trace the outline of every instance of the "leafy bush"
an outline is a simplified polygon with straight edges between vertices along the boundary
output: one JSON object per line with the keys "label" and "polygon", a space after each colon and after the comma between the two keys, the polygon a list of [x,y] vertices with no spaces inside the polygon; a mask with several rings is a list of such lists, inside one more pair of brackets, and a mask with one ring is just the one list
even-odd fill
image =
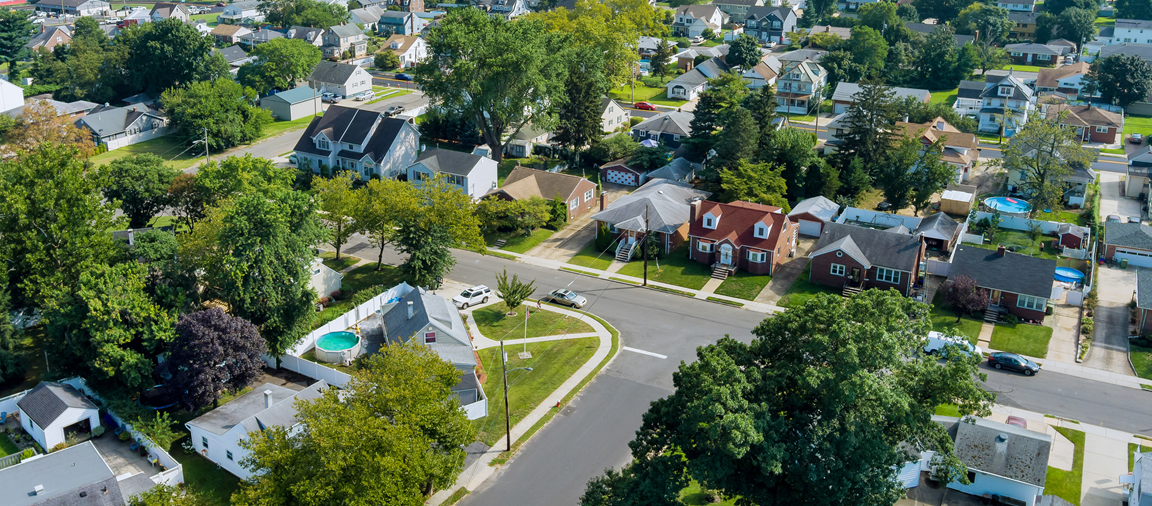
{"label": "leafy bush", "polygon": [[1005,317],[1006,322],[1010,324],[1016,324],[1019,322],[1019,318],[1015,315],[1010,313],[1008,313]]}
{"label": "leafy bush", "polygon": [[169,417],[168,413],[164,412],[156,411],[153,419],[139,418],[133,424],[134,428],[158,447],[167,452],[173,442],[184,436],[184,433],[172,430],[173,421]]}
{"label": "leafy bush", "polygon": [[387,290],[387,288],[382,285],[373,285],[356,292],[351,298],[351,303],[354,307],[359,306]]}
{"label": "leafy bush", "polygon": [[21,452],[22,458],[26,459],[31,457],[35,455],[35,450],[32,448],[26,448]]}
{"label": "leafy bush", "polygon": [[1094,328],[1094,320],[1090,317],[1084,317],[1081,322],[1081,331],[1083,334],[1092,335]]}
{"label": "leafy bush", "polygon": [[132,436],[127,430],[123,431],[118,435],[118,439],[121,441],[126,442],[130,440]]}
{"label": "leafy bush", "polygon": [[615,238],[609,229],[608,225],[604,223],[600,223],[598,233],[595,242],[596,249],[601,252],[607,250],[614,241]]}
{"label": "leafy bush", "polygon": [[66,442],[62,442],[58,444],[54,446],[53,446],[50,452],[54,452],[65,449],[69,446]]}
{"label": "leafy bush", "polygon": [[102,435],[105,431],[105,429],[103,425],[93,428],[91,432],[93,437],[98,437]]}

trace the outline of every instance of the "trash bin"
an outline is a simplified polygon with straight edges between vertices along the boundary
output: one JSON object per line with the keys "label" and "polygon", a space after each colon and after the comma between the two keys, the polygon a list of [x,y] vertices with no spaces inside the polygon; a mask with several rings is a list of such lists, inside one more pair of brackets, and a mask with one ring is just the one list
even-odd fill
{"label": "trash bin", "polygon": [[1120,268],[1122,269],[1126,269],[1128,265],[1128,259],[1126,258],[1122,258],[1120,264]]}

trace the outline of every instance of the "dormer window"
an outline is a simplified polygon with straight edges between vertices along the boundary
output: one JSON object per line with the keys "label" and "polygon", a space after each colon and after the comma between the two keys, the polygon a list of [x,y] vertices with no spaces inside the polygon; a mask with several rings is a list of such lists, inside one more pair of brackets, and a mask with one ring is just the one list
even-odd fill
{"label": "dormer window", "polygon": [[718,223],[719,217],[710,212],[705,214],[703,218],[703,224],[705,228],[712,229],[716,229]]}
{"label": "dormer window", "polygon": [[1012,87],[1008,86],[1003,86],[999,88],[999,95],[1002,96],[1010,96],[1012,93]]}
{"label": "dormer window", "polygon": [[757,223],[754,228],[754,237],[764,239],[768,238],[768,233],[771,228],[762,223]]}
{"label": "dormer window", "polygon": [[325,138],[321,137],[316,139],[316,145],[318,149],[327,150],[331,150],[330,142]]}

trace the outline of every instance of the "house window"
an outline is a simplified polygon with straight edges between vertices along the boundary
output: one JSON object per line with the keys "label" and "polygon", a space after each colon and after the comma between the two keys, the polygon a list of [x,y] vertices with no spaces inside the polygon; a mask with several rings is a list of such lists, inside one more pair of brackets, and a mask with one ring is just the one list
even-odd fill
{"label": "house window", "polygon": [[753,263],[764,263],[766,260],[766,252],[762,251],[749,251],[748,256],[748,260]]}
{"label": "house window", "polygon": [[421,181],[427,179],[427,174],[424,173],[419,171],[414,171],[413,175],[413,179],[416,181]]}
{"label": "house window", "polygon": [[831,264],[830,274],[838,276],[845,276],[846,272],[846,266],[841,264],[835,264]]}
{"label": "house window", "polygon": [[1049,60],[1051,59],[1050,55],[1046,55],[1040,54],[1042,55],[1036,55],[1036,59],[1039,60]]}
{"label": "house window", "polygon": [[207,449],[209,447],[208,442],[206,438],[202,436],[202,444],[203,448]]}
{"label": "house window", "polygon": [[707,228],[713,229],[715,228],[714,219],[710,217],[706,217],[705,220],[704,226]]}
{"label": "house window", "polygon": [[318,138],[316,141],[317,149],[330,150],[330,144],[328,140],[323,138]]}
{"label": "house window", "polygon": [[709,242],[701,241],[698,240],[697,244],[698,246],[698,251],[706,253],[710,253],[714,251],[714,244]]}
{"label": "house window", "polygon": [[761,224],[757,224],[754,230],[754,236],[758,238],[767,238],[767,228]]}
{"label": "house window", "polygon": [[877,267],[877,273],[876,278],[877,280],[895,284],[900,282],[901,275],[900,271],[881,267]]}
{"label": "house window", "polygon": [[584,195],[583,200],[584,198],[584,202],[587,202],[592,200],[594,191],[592,190],[588,190]]}
{"label": "house window", "polygon": [[466,177],[459,175],[454,175],[450,174],[445,176],[445,180],[450,184],[462,187],[466,187]]}
{"label": "house window", "polygon": [[436,341],[436,333],[434,332],[426,332],[424,335],[424,340],[425,344],[429,344],[437,342]]}
{"label": "house window", "polygon": [[1045,309],[1046,299],[1027,295],[1018,295],[1017,306],[1021,308],[1039,311],[1043,311]]}
{"label": "house window", "polygon": [[570,203],[570,209],[573,210],[577,209],[579,205],[580,199],[576,198],[577,199],[573,199]]}
{"label": "house window", "polygon": [[1105,126],[1098,126],[1094,128],[1097,133],[1107,133],[1109,129]]}
{"label": "house window", "polygon": [[229,450],[230,451],[226,451],[226,458],[231,461],[233,461],[233,455],[231,451]]}

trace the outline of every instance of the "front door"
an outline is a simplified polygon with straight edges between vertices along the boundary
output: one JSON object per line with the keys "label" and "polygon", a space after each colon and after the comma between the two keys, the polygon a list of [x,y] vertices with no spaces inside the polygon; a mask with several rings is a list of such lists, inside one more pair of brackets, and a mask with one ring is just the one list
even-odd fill
{"label": "front door", "polygon": [[850,278],[854,283],[858,283],[861,279],[861,271],[859,267],[851,267],[851,273]]}
{"label": "front door", "polygon": [[732,265],[732,246],[728,244],[724,244],[720,246],[720,263],[726,265]]}
{"label": "front door", "polygon": [[629,231],[627,240],[628,244],[631,244],[635,243],[636,239],[636,233],[632,231]]}
{"label": "front door", "polygon": [[992,305],[999,305],[1001,296],[1001,290],[991,290],[990,295],[990,301]]}

